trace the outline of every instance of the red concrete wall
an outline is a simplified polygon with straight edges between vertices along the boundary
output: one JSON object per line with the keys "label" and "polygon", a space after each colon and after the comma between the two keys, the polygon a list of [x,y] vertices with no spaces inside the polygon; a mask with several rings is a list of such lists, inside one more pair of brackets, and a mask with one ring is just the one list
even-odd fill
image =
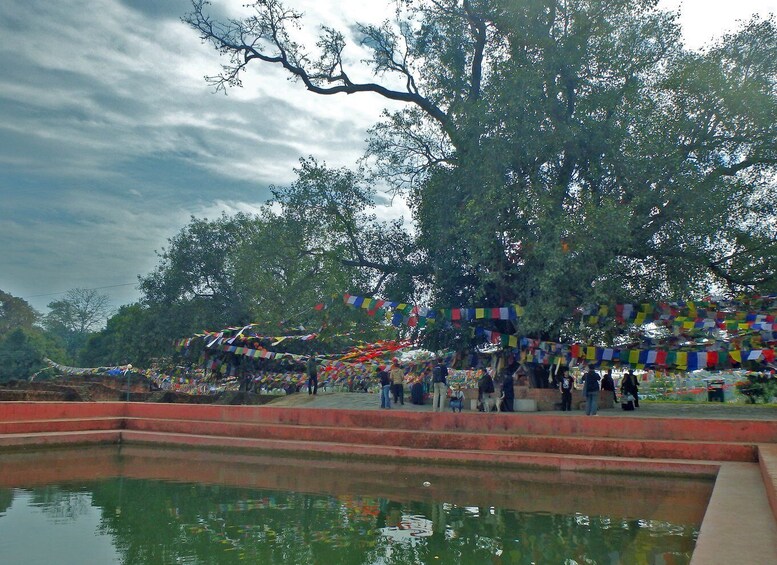
{"label": "red concrete wall", "polygon": [[777,421],[681,419],[671,418],[608,417],[600,415],[595,418],[582,416],[561,418],[553,414],[464,414],[396,411],[388,412],[370,411],[280,408],[257,406],[230,406],[132,403],[0,402],[0,422],[27,420],[51,420],[73,418],[123,417],[277,424],[285,424],[350,428],[483,432],[537,435],[667,440],[691,440],[721,442],[777,443]]}
{"label": "red concrete wall", "polygon": [[118,402],[7,402],[0,402],[0,421],[37,420],[46,420],[68,418],[122,417],[126,414],[126,404]]}
{"label": "red concrete wall", "polygon": [[777,421],[762,421],[731,419],[712,420],[673,418],[608,417],[600,415],[594,418],[584,416],[559,418],[556,414],[490,414],[478,413],[464,414],[396,411],[391,413],[374,411],[277,408],[273,407],[157,404],[129,403],[127,417],[168,418],[187,420],[211,420],[228,422],[271,423],[349,427],[447,431],[500,432],[524,434],[603,437],[639,439],[692,440],[734,442],[777,443]]}

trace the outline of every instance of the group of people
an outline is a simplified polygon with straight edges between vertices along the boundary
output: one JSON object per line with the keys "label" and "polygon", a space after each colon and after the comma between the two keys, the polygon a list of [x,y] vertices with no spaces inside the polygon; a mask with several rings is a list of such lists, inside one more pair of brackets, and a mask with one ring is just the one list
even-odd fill
{"label": "group of people", "polygon": [[[586,415],[596,415],[598,411],[598,402],[600,390],[612,392],[614,402],[617,402],[614,380],[612,376],[612,370],[608,369],[603,377],[596,372],[595,367],[592,363],[582,378],[583,384],[583,393],[586,399]],[[638,387],[638,380],[632,369],[629,369],[622,379],[620,388],[621,396],[621,404],[624,410],[632,410],[639,406]],[[562,411],[571,410],[571,397],[574,386],[574,379],[565,373],[562,379],[560,387],[562,395]]]}
{"label": "group of people", "polygon": [[490,372],[486,367],[478,381],[478,405],[480,411],[489,412],[494,410],[510,412],[513,411],[514,399],[514,383],[512,371],[507,371],[501,385],[500,396],[496,398],[496,386]]}
{"label": "group of people", "polygon": [[383,367],[379,367],[377,375],[381,388],[381,394],[380,409],[390,409],[392,393],[393,393],[393,403],[404,405],[404,371],[400,365],[398,358],[393,358],[390,368]]}
{"label": "group of people", "polygon": [[[500,393],[497,398],[497,387],[489,369],[485,368],[478,380],[478,410],[486,412],[497,411],[513,412],[514,399],[514,378],[512,371],[505,371],[500,387]],[[430,388],[432,395],[432,411],[445,411],[445,403],[448,399],[451,410],[462,412],[465,395],[459,386],[453,386],[449,394],[448,385],[448,369],[442,358],[437,358],[431,372],[427,369],[422,376],[431,379]],[[404,371],[396,357],[389,367],[383,366],[378,367],[377,378],[380,384],[380,409],[391,409],[391,403],[404,405]],[[602,377],[592,363],[582,377],[583,392],[586,402],[586,415],[597,415],[600,390],[612,392],[614,402],[618,401],[615,384],[610,368]],[[622,379],[620,389],[623,410],[631,410],[639,406],[638,379],[630,368]],[[572,396],[576,381],[563,365],[553,374],[561,394],[561,411],[572,411]],[[316,366],[312,357],[308,365],[308,394],[317,394]]]}
{"label": "group of people", "polygon": [[[394,358],[390,367],[378,367],[377,377],[381,388],[380,409],[391,409],[392,397],[394,404],[404,405],[404,371],[400,365],[398,359]],[[442,358],[437,358],[431,372],[431,385],[433,404],[432,411],[443,411],[445,402],[448,396],[448,370]],[[461,412],[463,407],[464,395],[460,388],[454,387],[450,395],[450,405],[452,410]],[[425,371],[424,376],[429,376]]]}

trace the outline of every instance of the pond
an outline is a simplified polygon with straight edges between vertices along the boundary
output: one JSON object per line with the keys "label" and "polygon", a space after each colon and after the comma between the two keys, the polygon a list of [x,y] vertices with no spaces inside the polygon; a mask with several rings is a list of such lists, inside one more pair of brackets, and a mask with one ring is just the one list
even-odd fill
{"label": "pond", "polygon": [[517,563],[688,564],[713,485],[712,481],[679,478],[561,473],[501,468],[438,467],[412,462],[387,463],[359,460],[304,458],[279,455],[124,445],[0,453],[0,553],[5,564],[203,564],[260,563],[296,564]]}

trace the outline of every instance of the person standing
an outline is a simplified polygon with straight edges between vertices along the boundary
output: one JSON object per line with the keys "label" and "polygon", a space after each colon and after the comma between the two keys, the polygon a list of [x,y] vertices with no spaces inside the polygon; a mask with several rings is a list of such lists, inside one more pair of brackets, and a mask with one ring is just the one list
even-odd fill
{"label": "person standing", "polygon": [[478,395],[483,412],[490,412],[495,406],[494,399],[495,389],[493,381],[488,368],[483,369],[483,373],[478,382]]}
{"label": "person standing", "polygon": [[379,366],[378,369],[377,377],[380,383],[381,389],[381,398],[380,409],[391,409],[391,404],[390,392],[391,386],[391,381],[389,373],[386,371],[384,366]]}
{"label": "person standing", "polygon": [[390,376],[392,384],[393,400],[396,405],[398,403],[404,406],[404,371],[399,364],[399,359],[393,358],[390,372]]}
{"label": "person standing", "polygon": [[561,373],[560,378],[561,378],[559,386],[561,393],[562,400],[561,403],[561,411],[571,411],[572,391],[574,387],[574,378],[567,372],[565,366],[559,369]]}
{"label": "person standing", "polygon": [[507,372],[502,384],[502,405],[501,410],[504,412],[514,412],[514,382],[512,373]]}
{"label": "person standing", "polygon": [[311,394],[316,395],[318,386],[317,373],[317,365],[316,360],[314,356],[310,356],[307,361],[306,370],[308,377],[308,391],[309,395]]}
{"label": "person standing", "polygon": [[438,411],[442,412],[444,409],[444,404],[447,393],[447,381],[448,371],[442,359],[438,357],[436,360],[436,365],[432,370],[433,400],[433,411]]}
{"label": "person standing", "polygon": [[584,376],[584,388],[586,399],[586,415],[597,415],[598,399],[600,387],[601,376],[596,372],[593,364],[591,364],[588,371]]}
{"label": "person standing", "polygon": [[633,372],[633,369],[629,368],[628,372],[624,376],[621,383],[621,394],[626,395],[630,394],[634,399],[634,406],[635,408],[639,407],[638,394],[638,381],[636,376]]}

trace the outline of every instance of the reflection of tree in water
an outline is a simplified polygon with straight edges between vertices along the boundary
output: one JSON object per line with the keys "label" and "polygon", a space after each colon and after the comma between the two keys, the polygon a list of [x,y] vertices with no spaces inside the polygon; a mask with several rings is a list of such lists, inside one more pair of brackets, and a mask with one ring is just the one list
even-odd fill
{"label": "reflection of tree in water", "polygon": [[10,507],[13,502],[14,497],[14,493],[12,489],[0,489],[0,515],[3,515]]}
{"label": "reflection of tree in water", "polygon": [[[102,509],[101,531],[112,535],[123,562],[137,564],[182,562],[232,564],[249,562],[302,564],[429,563],[565,563],[569,558],[581,563],[654,563],[658,553],[673,553],[675,564],[689,561],[696,533],[692,527],[591,517],[519,512],[497,508],[467,508],[439,502],[399,502],[369,497],[349,496],[339,497],[202,485],[116,479],[91,484],[92,493],[85,493],[83,488],[52,487],[34,490],[36,499],[61,516],[72,515],[89,502]],[[660,534],[659,549],[653,548]]]}
{"label": "reflection of tree in water", "polygon": [[39,507],[42,513],[53,520],[72,521],[81,516],[87,515],[92,507],[91,494],[88,489],[80,485],[64,486],[51,485],[31,490],[31,503]]}
{"label": "reflection of tree in water", "polygon": [[[430,514],[433,524],[431,535],[423,539],[424,543],[400,548],[393,543],[389,563],[417,562],[428,563],[564,563],[570,560],[581,563],[633,564],[661,562],[671,553],[673,563],[689,563],[697,532],[694,527],[673,525],[663,522],[628,521],[578,515],[561,515],[546,513],[525,513],[495,508],[465,508],[433,503]],[[408,504],[410,513],[420,510]],[[382,554],[378,550],[373,556]]]}

